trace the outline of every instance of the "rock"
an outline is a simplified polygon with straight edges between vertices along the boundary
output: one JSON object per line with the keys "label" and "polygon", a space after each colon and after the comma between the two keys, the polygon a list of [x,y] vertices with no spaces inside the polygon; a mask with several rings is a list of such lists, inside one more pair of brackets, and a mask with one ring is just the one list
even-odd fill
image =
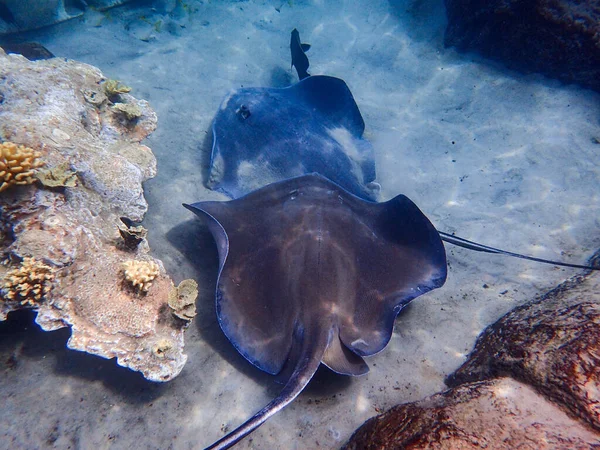
{"label": "rock", "polygon": [[27,58],[28,60],[33,61],[43,59],[49,59],[55,57],[49,50],[39,43],[35,42],[25,42],[23,43],[2,43],[0,46],[6,53],[14,53],[19,54]]}
{"label": "rock", "polygon": [[487,57],[501,61],[509,68],[527,72],[538,72],[561,80],[568,83],[577,83],[600,92],[600,7],[597,2],[587,1],[551,0],[492,0],[484,2],[473,0],[445,0],[448,22],[445,37],[445,46],[454,46],[463,51],[476,51]]}
{"label": "rock", "polygon": [[507,375],[533,386],[540,392],[556,402],[572,414],[580,417],[596,429],[600,431],[600,272],[577,276],[567,281],[534,302],[515,309],[486,329],[478,339],[474,350],[466,363],[447,379],[446,384],[453,386],[463,383]]}
{"label": "rock", "polygon": [[[150,149],[139,142],[156,128],[157,116],[148,104],[125,93],[118,94],[118,101],[138,108],[141,114],[134,122],[113,111],[111,100],[104,93],[105,78],[98,69],[88,65],[56,58],[31,62],[19,55],[7,55],[0,51],[0,141],[10,141],[36,149],[47,170],[56,178],[62,170],[70,176],[59,183],[42,183],[10,187],[0,194],[0,282],[0,320],[5,320],[10,311],[27,307],[37,309],[36,321],[45,331],[70,326],[72,331],[67,347],[107,358],[117,358],[118,364],[140,372],[152,381],[167,381],[178,375],[185,363],[183,331],[188,323],[173,316],[168,305],[169,294],[175,288],[160,262],[148,255],[149,248],[144,234],[135,245],[127,245],[120,235],[121,216],[132,222],[141,221],[147,208],[141,184],[156,174],[156,160]],[[28,301],[9,291],[16,288],[7,279],[15,276],[26,261],[51,267],[51,286],[40,301]],[[158,270],[147,290],[138,289],[125,279],[123,263],[130,260],[146,261]]]}
{"label": "rock", "polygon": [[359,428],[344,446],[342,450],[421,449],[427,448],[444,449],[530,449],[534,450],[563,448],[576,449],[590,449],[596,447],[600,436],[566,414],[530,387],[509,378],[502,378],[497,380],[467,384],[433,396],[421,401],[397,406],[385,413],[369,420]]}
{"label": "rock", "polygon": [[[470,357],[446,382],[452,389],[415,403],[400,405],[366,422],[343,448],[347,450],[362,449],[471,448],[518,449],[567,448],[596,448],[600,440],[600,291],[600,272],[589,272],[571,278],[537,300],[513,310],[482,332]],[[600,255],[598,251],[590,264],[598,267]]]}
{"label": "rock", "polygon": [[130,0],[94,0],[80,1],[58,0],[3,0],[0,3],[0,35],[20,32],[39,28],[50,25],[81,16],[85,12],[86,5],[95,9],[102,10],[125,3]]}
{"label": "rock", "polygon": [[19,32],[34,29],[61,22],[82,15],[84,10],[77,8],[71,8],[67,11],[64,0],[3,0],[2,13],[0,16],[0,35]]}

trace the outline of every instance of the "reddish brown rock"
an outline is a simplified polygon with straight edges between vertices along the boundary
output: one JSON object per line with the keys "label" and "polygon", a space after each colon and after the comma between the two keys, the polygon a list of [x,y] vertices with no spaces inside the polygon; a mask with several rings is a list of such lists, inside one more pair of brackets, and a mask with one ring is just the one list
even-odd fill
{"label": "reddish brown rock", "polygon": [[517,308],[486,329],[479,339],[468,361],[447,379],[449,386],[507,375],[529,384],[573,414],[581,418],[600,431],[600,272],[572,278],[533,303]]}
{"label": "reddish brown rock", "polygon": [[499,60],[511,68],[527,72],[539,72],[566,82],[574,82],[596,90],[600,90],[600,5],[594,1],[550,0],[492,0],[483,2],[476,0],[445,0],[448,19],[445,40],[446,46],[454,46],[463,51],[476,51],[487,57]]}
{"label": "reddish brown rock", "polygon": [[590,449],[598,446],[600,436],[584,425],[570,417],[555,405],[536,393],[532,388],[509,378],[463,385],[441,394],[437,394],[422,401],[397,406],[385,413],[369,420],[356,432],[342,450],[423,449],[427,448],[444,449],[518,449],[522,450],[563,449]]}

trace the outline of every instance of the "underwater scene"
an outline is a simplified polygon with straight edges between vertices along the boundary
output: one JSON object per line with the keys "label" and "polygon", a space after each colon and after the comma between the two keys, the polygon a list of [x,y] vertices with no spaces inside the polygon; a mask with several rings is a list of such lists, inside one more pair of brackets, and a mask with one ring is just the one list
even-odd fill
{"label": "underwater scene", "polygon": [[426,449],[542,449],[597,448],[600,444],[600,86],[600,5],[595,1],[555,0],[298,0],[0,0],[0,449]]}

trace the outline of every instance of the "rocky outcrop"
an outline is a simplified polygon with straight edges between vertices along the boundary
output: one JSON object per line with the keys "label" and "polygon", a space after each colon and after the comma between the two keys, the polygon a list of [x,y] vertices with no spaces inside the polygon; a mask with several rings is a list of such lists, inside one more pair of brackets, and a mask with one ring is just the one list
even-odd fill
{"label": "rocky outcrop", "polygon": [[[5,320],[9,311],[33,307],[37,312],[36,322],[46,331],[71,326],[70,348],[117,360],[120,365],[139,371],[149,380],[164,381],[174,378],[185,364],[183,331],[189,322],[173,315],[167,301],[178,293],[159,260],[150,257],[146,237],[131,223],[142,220],[147,208],[141,183],[156,174],[156,160],[150,149],[139,142],[156,128],[157,117],[146,101],[133,98],[121,84],[108,82],[98,69],[88,65],[57,58],[32,62],[19,55],[7,55],[0,50],[0,141],[10,141],[35,150],[34,156],[44,163],[34,176],[38,179],[33,184],[9,185],[0,195],[0,320]],[[139,114],[132,116],[124,115],[118,104],[134,108]],[[148,266],[151,270],[133,272],[126,276],[125,268]],[[129,232],[138,237],[126,239]],[[7,157],[7,166],[15,164]]]}
{"label": "rocky outcrop", "polygon": [[572,414],[578,416],[600,432],[600,272],[585,276],[579,276],[569,280],[534,302],[513,310],[487,329],[479,338],[474,350],[466,363],[447,379],[446,383],[452,387],[467,382],[483,380],[498,376],[509,376],[531,385]]}
{"label": "rocky outcrop", "polygon": [[0,3],[0,35],[14,33],[43,27],[81,16],[85,12],[86,6],[101,10],[125,3],[130,0],[86,0],[85,2],[80,0],[3,0]]}
{"label": "rocky outcrop", "polygon": [[445,46],[453,46],[463,51],[476,51],[484,56],[501,61],[509,68],[527,72],[538,72],[561,80],[568,83],[577,83],[583,86],[600,91],[600,6],[597,2],[565,0],[491,0],[486,2],[471,0],[445,0],[448,19],[448,24],[445,35]]}
{"label": "rocky outcrop", "polygon": [[592,449],[598,442],[598,435],[567,415],[551,402],[536,393],[534,389],[509,378],[503,378],[498,380],[467,384],[443,393],[432,396],[422,401],[400,405],[379,416],[371,419],[359,428],[342,450],[382,450],[401,449],[406,450],[432,448],[439,449],[480,449],[484,448],[534,450],[566,448],[573,449]]}
{"label": "rocky outcrop", "polygon": [[537,300],[513,310],[483,332],[469,358],[446,382],[452,389],[419,402],[396,406],[389,411],[366,422],[343,448],[358,449],[477,448],[511,449],[570,448],[596,448],[600,440],[600,291],[600,273],[594,272],[573,277]]}

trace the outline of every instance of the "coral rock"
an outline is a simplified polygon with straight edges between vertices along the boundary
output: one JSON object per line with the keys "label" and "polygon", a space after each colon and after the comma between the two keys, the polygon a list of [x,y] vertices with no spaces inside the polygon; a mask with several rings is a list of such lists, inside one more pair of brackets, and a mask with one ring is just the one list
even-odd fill
{"label": "coral rock", "polygon": [[565,449],[590,449],[596,447],[600,436],[582,424],[570,417],[530,387],[509,378],[503,378],[497,380],[467,384],[443,393],[434,395],[422,401],[397,406],[385,413],[369,420],[358,429],[342,450],[427,449],[518,449],[522,450]]}
{"label": "coral rock", "polygon": [[[13,299],[0,300],[0,320],[5,320],[9,311],[32,306],[37,312],[36,322],[46,331],[71,326],[71,336],[67,344],[69,348],[84,351],[107,358],[117,358],[118,364],[141,372],[150,380],[167,381],[179,374],[186,361],[183,333],[187,324],[173,317],[167,303],[174,285],[162,267],[162,263],[148,255],[149,247],[145,239],[132,249],[124,245],[117,229],[121,216],[140,222],[147,209],[142,183],[156,174],[156,161],[150,149],[139,142],[156,128],[157,116],[145,101],[135,99],[127,93],[119,94],[124,102],[134,104],[143,111],[138,121],[125,123],[114,114],[101,85],[106,78],[96,67],[56,58],[32,62],[19,55],[7,55],[0,49],[0,97],[4,98],[0,110],[0,140],[22,143],[37,149],[62,188],[57,189],[38,184],[7,190],[0,195],[0,255],[11,261],[42,261],[53,269],[52,287],[39,302],[22,301],[22,294],[12,294]],[[123,277],[122,265],[129,260],[152,261],[154,279],[146,293],[133,288]],[[14,269],[0,264],[0,277],[5,295],[16,282]],[[77,184],[68,175],[76,172]],[[65,168],[64,177],[57,172]]]}
{"label": "coral rock", "polygon": [[577,276],[565,282],[536,301],[513,310],[485,330],[479,338],[474,349],[467,362],[446,380],[447,384],[454,386],[461,383],[507,375],[532,385],[539,391],[571,413],[583,419],[596,429],[600,429],[600,273],[596,272],[592,274]]}
{"label": "coral rock", "polygon": [[45,163],[37,159],[41,157],[41,153],[22,145],[18,145],[12,142],[0,143],[0,183],[0,193],[13,185],[24,185],[33,183],[35,181],[34,172]]}
{"label": "coral rock", "polygon": [[463,51],[477,51],[485,56],[501,61],[510,68],[527,72],[535,71],[568,82],[574,82],[596,90],[600,90],[600,8],[597,1],[543,0],[489,0],[484,2],[477,0],[445,0],[448,19],[445,40],[446,46],[454,46]]}

